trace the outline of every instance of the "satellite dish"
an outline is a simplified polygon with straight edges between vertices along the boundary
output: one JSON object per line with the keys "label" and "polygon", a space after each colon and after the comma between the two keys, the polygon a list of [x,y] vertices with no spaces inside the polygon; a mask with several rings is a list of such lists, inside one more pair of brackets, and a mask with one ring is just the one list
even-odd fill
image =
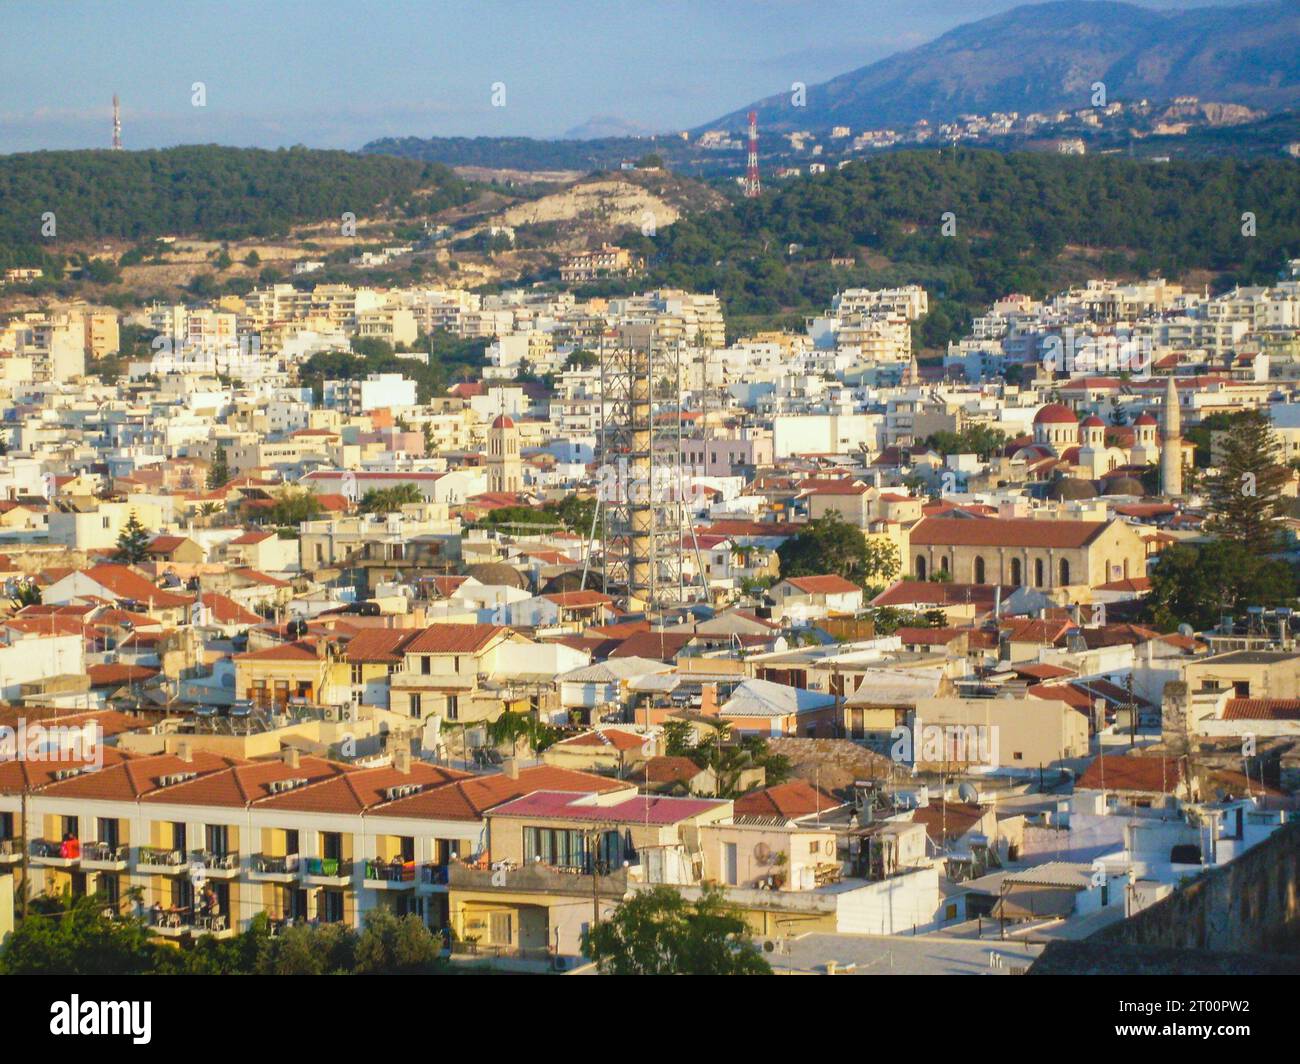
{"label": "satellite dish", "polygon": [[1178,626],[1178,632],[1179,634],[1185,637],[1192,637],[1194,634],[1194,628],[1190,625],[1185,623]]}
{"label": "satellite dish", "polygon": [[770,847],[766,842],[758,842],[754,848],[754,858],[761,864],[769,864],[773,855]]}
{"label": "satellite dish", "polygon": [[974,784],[969,781],[962,781],[958,788],[958,796],[964,802],[970,804],[977,804],[979,796],[978,791]]}

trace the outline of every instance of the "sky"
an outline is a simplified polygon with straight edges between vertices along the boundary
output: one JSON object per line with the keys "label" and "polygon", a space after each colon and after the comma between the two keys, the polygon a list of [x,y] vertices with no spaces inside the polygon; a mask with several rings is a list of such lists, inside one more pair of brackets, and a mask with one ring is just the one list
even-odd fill
{"label": "sky", "polygon": [[[562,136],[596,116],[614,116],[644,131],[664,132],[694,127],[798,81],[810,85],[925,42],[958,25],[1018,6],[1008,0],[502,0],[115,0],[5,0],[0,12],[0,152],[105,147],[111,142],[111,96],[121,96],[124,147],[147,148],[189,143],[354,149],[380,136]],[[1201,6],[1194,0],[1136,0],[1157,10]],[[200,81],[205,105],[192,103]]]}

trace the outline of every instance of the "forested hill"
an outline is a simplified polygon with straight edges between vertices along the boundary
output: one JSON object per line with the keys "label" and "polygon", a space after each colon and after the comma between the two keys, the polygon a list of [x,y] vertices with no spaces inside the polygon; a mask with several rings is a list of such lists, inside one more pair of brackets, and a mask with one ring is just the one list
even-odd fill
{"label": "forested hill", "polygon": [[[943,342],[960,319],[1003,294],[1018,292],[1039,295],[1091,275],[1142,276],[1159,271],[1174,280],[1192,270],[1212,271],[1226,281],[1258,282],[1276,279],[1286,257],[1300,256],[1300,164],[1287,160],[1244,161],[1224,159],[1154,163],[1111,157],[1008,154],[971,149],[902,152],[855,163],[837,171],[792,181],[721,211],[686,217],[649,239],[630,232],[622,240],[646,256],[652,275],[637,282],[719,292],[730,315],[791,315],[827,305],[832,294],[847,284],[924,283],[938,299],[939,312],[926,340]],[[831,257],[856,257],[856,268],[831,267]],[[1255,236],[1243,235],[1243,212],[1253,212]],[[952,212],[955,235],[945,237],[941,228],[945,212]]]}
{"label": "forested hill", "polygon": [[383,205],[407,214],[428,213],[470,199],[470,189],[443,166],[393,157],[296,148],[273,151],[207,145],[135,152],[91,150],[28,153],[0,156],[0,252],[26,246],[49,252],[55,242],[42,237],[42,214],[54,211],[58,241],[82,241],[101,238],[141,239],[172,234],[224,239],[284,235],[292,225],[338,218],[347,210],[361,219]]}

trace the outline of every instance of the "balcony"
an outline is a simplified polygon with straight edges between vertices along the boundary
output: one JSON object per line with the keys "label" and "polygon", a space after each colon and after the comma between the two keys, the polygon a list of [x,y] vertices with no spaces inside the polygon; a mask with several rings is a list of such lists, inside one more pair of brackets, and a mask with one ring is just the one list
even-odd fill
{"label": "balcony", "polygon": [[[507,866],[503,863],[490,868],[475,868],[465,865],[455,864],[448,866],[448,884],[458,890],[517,893],[532,893],[556,895],[573,895],[589,898],[593,895],[592,877],[581,870],[537,864],[522,866]],[[601,874],[596,885],[601,896],[621,899],[628,889],[628,869],[620,867],[608,875]]]}
{"label": "balcony", "polygon": [[180,907],[156,908],[150,913],[149,924],[153,932],[164,937],[173,938],[208,935],[222,939],[235,937],[235,931],[226,915],[217,913],[197,913],[191,906]]}
{"label": "balcony", "polygon": [[153,847],[141,847],[138,852],[136,863],[136,871],[170,875],[187,874],[189,867],[184,851]]}
{"label": "balcony", "polygon": [[292,883],[298,879],[300,871],[300,861],[298,855],[275,855],[255,854],[250,857],[248,876],[250,880],[278,883]]}
{"label": "balcony", "polygon": [[303,881],[309,885],[328,886],[350,886],[353,878],[353,861],[334,858],[306,858],[303,863]]}
{"label": "balcony", "polygon": [[447,864],[426,864],[420,867],[420,883],[422,888],[445,889],[449,884],[449,873]]}
{"label": "balcony", "polygon": [[0,840],[0,867],[21,863],[22,858],[23,838],[5,838]]}
{"label": "balcony", "polygon": [[34,839],[31,844],[30,853],[31,863],[39,866],[57,868],[72,868],[79,864],[81,854],[79,840],[73,839],[60,841],[41,839]]}
{"label": "balcony", "polygon": [[363,874],[364,884],[367,888],[379,890],[412,890],[416,885],[416,866],[414,862],[406,862],[396,861],[389,863],[379,860],[366,860],[364,864]]}
{"label": "balcony", "polygon": [[207,877],[217,879],[233,879],[239,874],[240,866],[240,857],[238,853],[225,853],[219,854],[204,850],[196,850],[191,852],[190,859],[191,866],[203,869]]}
{"label": "balcony", "polygon": [[86,870],[107,871],[124,871],[128,868],[130,848],[125,845],[114,845],[103,842],[89,842],[82,849],[82,868]]}

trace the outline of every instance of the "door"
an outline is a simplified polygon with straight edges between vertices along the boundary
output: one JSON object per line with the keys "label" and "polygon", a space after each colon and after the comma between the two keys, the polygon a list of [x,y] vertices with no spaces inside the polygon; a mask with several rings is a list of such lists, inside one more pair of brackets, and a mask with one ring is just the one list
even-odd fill
{"label": "door", "polygon": [[511,946],[512,938],[513,913],[508,912],[492,912],[490,916],[490,935],[492,944],[503,946]]}
{"label": "door", "polygon": [[738,862],[737,843],[724,843],[724,875],[726,884],[732,886],[737,885],[738,869]]}

